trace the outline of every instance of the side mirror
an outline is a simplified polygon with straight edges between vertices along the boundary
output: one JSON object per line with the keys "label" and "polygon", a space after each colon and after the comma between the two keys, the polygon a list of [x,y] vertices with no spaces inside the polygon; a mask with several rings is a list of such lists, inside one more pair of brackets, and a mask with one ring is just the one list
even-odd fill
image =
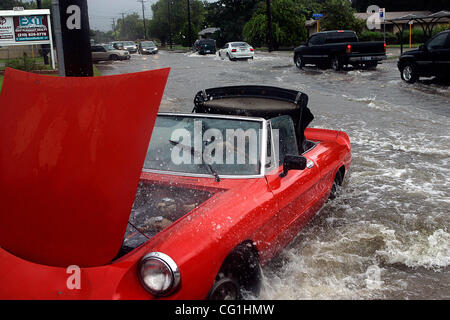
{"label": "side mirror", "polygon": [[420,45],[419,48],[420,51],[427,51],[427,47],[424,45]]}
{"label": "side mirror", "polygon": [[307,160],[306,158],[302,156],[290,155],[286,155],[283,162],[283,171],[280,175],[281,178],[285,177],[288,173],[289,170],[303,170],[306,168]]}
{"label": "side mirror", "polygon": [[304,41],[303,43],[302,41],[300,45],[305,46],[307,46],[307,42]]}

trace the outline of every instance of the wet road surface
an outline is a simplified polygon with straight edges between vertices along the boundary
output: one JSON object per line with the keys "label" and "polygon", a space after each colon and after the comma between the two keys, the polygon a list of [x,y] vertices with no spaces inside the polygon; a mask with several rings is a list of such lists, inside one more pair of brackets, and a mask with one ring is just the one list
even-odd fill
{"label": "wet road surface", "polygon": [[290,53],[256,53],[254,60],[233,62],[214,56],[200,56],[190,53],[172,53],[161,51],[157,56],[133,55],[131,61],[98,64],[98,68],[104,75],[135,72],[167,67],[171,68],[161,110],[188,112],[192,111],[194,94],[203,89],[217,86],[257,84],[278,86],[302,91],[309,95],[309,106],[315,117],[311,126],[345,131],[350,136],[353,156],[352,167],[347,175],[339,198],[325,206],[289,246],[265,268],[261,299],[450,299],[450,182],[450,87],[428,79],[412,85],[401,82],[395,58],[387,60],[375,70],[349,70],[337,72],[309,67],[299,71],[294,65]]}

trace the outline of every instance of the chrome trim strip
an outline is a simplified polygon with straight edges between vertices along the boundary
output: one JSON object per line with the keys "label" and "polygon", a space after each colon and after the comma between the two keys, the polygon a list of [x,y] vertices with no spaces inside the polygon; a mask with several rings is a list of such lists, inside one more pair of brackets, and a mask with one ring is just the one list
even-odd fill
{"label": "chrome trim strip", "polygon": [[241,116],[225,115],[216,114],[194,113],[187,113],[165,112],[159,112],[158,115],[167,116],[172,116],[191,117],[212,118],[228,119],[233,120],[240,120],[258,122],[264,122],[265,120],[264,118],[252,117]]}
{"label": "chrome trim strip", "polygon": [[[147,169],[143,168],[142,172],[171,175],[178,176],[192,177],[209,178],[214,179],[214,178],[211,174],[191,173],[180,172],[151,169]],[[220,178],[235,179],[248,179],[261,178],[265,176],[260,174],[258,175],[227,175],[219,174]]]}

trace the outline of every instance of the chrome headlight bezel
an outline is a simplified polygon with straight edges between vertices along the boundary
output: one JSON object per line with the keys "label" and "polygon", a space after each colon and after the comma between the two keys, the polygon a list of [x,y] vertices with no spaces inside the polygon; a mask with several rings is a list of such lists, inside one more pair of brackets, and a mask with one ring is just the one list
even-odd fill
{"label": "chrome headlight bezel", "polygon": [[[171,294],[178,289],[181,281],[181,277],[180,272],[177,265],[172,258],[165,254],[160,252],[151,252],[142,257],[140,262],[138,266],[138,277],[141,284],[148,292],[155,296],[167,296]],[[163,290],[156,290],[152,288],[146,283],[144,279],[143,268],[146,262],[151,261],[149,260],[154,260],[161,263],[167,270],[171,275],[171,281],[170,285],[167,289]]]}

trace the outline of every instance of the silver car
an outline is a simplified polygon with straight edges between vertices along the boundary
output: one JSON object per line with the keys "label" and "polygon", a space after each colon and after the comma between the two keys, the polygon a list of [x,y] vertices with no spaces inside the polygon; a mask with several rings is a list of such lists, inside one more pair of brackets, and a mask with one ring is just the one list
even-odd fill
{"label": "silver car", "polygon": [[128,51],[124,50],[118,50],[113,48],[115,47],[104,45],[93,45],[92,47],[91,45],[92,60],[95,64],[95,62],[106,61],[113,60],[111,61],[122,60],[128,60],[130,59],[130,55]]}
{"label": "silver car", "polygon": [[158,53],[158,48],[156,44],[152,41],[141,41],[143,42],[139,43],[138,50],[140,54],[154,54]]}

